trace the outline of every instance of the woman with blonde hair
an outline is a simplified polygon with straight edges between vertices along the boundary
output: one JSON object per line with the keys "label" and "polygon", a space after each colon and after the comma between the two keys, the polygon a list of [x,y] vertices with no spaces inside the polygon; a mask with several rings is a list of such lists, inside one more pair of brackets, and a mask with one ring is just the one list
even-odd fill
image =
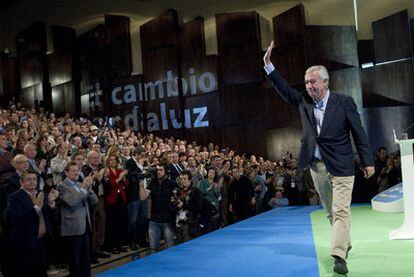
{"label": "woman with blonde hair", "polygon": [[107,226],[106,239],[106,244],[113,254],[118,254],[127,250],[121,247],[125,242],[125,238],[127,233],[127,208],[126,187],[128,184],[126,177],[127,171],[122,168],[117,155],[113,154],[108,154],[105,158],[104,164],[105,168],[101,170],[100,175],[103,175],[103,181],[105,193],[106,211],[106,222]]}

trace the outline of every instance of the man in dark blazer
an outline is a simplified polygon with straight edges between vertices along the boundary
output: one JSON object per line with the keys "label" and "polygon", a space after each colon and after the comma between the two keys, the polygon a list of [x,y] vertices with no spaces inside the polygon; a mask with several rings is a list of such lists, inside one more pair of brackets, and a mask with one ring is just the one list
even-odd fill
{"label": "man in dark blazer", "polygon": [[182,171],[185,169],[183,164],[179,163],[179,157],[178,153],[174,152],[170,154],[170,162],[168,170],[171,181],[172,180],[178,183],[178,181],[177,179]]}
{"label": "man in dark blazer", "polygon": [[58,191],[52,189],[46,198],[43,192],[36,195],[37,179],[37,174],[33,171],[24,171],[20,177],[21,188],[9,196],[8,205],[6,212],[7,224],[7,236],[9,239],[9,246],[8,248],[11,260],[11,276],[47,276],[47,255],[45,249],[45,239],[52,234],[50,218],[55,210],[55,201],[58,196]]}
{"label": "man in dark blazer", "polygon": [[350,235],[350,207],[354,177],[354,158],[350,135],[351,133],[362,164],[364,168],[365,177],[369,178],[375,172],[373,159],[366,135],[362,127],[356,105],[352,97],[334,92],[329,90],[329,74],[324,66],[311,66],[305,73],[306,92],[299,92],[289,86],[272,64],[270,58],[274,45],[272,41],[264,57],[265,69],[268,78],[279,95],[287,102],[299,109],[303,128],[300,152],[298,163],[298,168],[302,169],[310,165],[311,174],[322,203],[333,228],[331,248],[331,254],[334,258],[334,272],[345,275],[348,271],[346,260],[348,252],[351,248]]}
{"label": "man in dark blazer", "polygon": [[75,162],[71,162],[66,166],[65,171],[66,179],[61,183],[57,187],[59,194],[61,218],[61,235],[66,238],[68,245],[69,266],[70,276],[79,277],[90,276],[90,235],[92,230],[89,209],[89,205],[95,205],[98,201],[97,197],[90,187],[93,181],[93,176],[87,176],[82,183],[78,183],[80,169]]}
{"label": "man in dark blazer", "polygon": [[8,151],[7,138],[4,131],[0,131],[0,266],[4,272],[7,265],[6,261],[7,257],[3,248],[4,246],[5,240],[3,232],[3,228],[4,218],[3,213],[7,205],[5,187],[5,179],[10,176],[13,172],[13,168],[11,162],[13,158],[13,153]]}
{"label": "man in dark blazer", "polygon": [[127,176],[128,182],[127,192],[128,210],[128,233],[130,246],[131,250],[138,250],[139,244],[142,248],[148,246],[148,241],[146,235],[148,228],[148,200],[141,200],[139,197],[139,190],[140,182],[144,182],[145,179],[141,175],[144,169],[143,163],[145,151],[141,146],[137,146],[134,151],[134,156],[125,162],[125,168],[128,172]]}

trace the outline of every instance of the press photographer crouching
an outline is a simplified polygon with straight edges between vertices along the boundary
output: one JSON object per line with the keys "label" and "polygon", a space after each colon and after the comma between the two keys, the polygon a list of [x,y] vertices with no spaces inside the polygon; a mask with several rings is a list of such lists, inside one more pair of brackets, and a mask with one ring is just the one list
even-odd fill
{"label": "press photographer crouching", "polygon": [[172,202],[177,209],[177,213],[175,222],[176,226],[176,234],[179,242],[185,242],[206,233],[218,228],[219,222],[219,216],[217,208],[206,199],[202,197],[201,191],[192,184],[192,176],[189,170],[185,170],[180,173],[179,180],[180,185],[178,189],[174,191]]}

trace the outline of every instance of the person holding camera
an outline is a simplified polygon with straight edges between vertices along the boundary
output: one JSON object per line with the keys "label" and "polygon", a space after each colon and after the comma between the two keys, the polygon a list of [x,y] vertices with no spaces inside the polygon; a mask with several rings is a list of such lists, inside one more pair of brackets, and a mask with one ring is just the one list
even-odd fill
{"label": "person holding camera", "polygon": [[139,191],[141,200],[145,200],[150,196],[152,201],[150,221],[149,222],[149,242],[152,253],[158,251],[160,244],[161,232],[163,233],[164,239],[168,247],[174,246],[174,237],[172,223],[175,217],[175,207],[171,200],[174,194],[174,190],[178,190],[178,184],[172,180],[168,178],[167,172],[168,166],[164,163],[157,166],[156,179],[152,180],[146,188],[144,182],[140,182],[140,191]]}
{"label": "person holding camera", "polygon": [[128,211],[128,233],[130,246],[131,250],[138,250],[139,245],[145,248],[148,244],[146,235],[148,228],[148,201],[145,199],[141,200],[139,196],[140,183],[146,183],[144,166],[145,158],[145,150],[141,146],[137,146],[134,151],[134,156],[125,162],[125,168],[128,172],[127,176],[128,182],[127,190],[126,191]]}
{"label": "person holding camera", "polygon": [[203,198],[201,192],[192,182],[192,176],[190,171],[185,170],[180,173],[179,180],[180,185],[178,189],[174,191],[172,202],[175,206],[177,210],[176,220],[175,221],[177,229],[176,230],[177,236],[180,242],[185,242],[201,235],[210,229],[211,223],[211,218],[215,215],[217,215],[217,210],[207,199]]}

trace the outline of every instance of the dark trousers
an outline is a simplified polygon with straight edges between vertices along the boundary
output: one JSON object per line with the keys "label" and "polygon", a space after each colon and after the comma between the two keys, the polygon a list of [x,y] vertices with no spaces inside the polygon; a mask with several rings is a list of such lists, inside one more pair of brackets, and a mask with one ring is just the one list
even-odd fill
{"label": "dark trousers", "polygon": [[90,267],[90,231],[88,227],[83,235],[69,236],[66,237],[68,250],[68,259],[70,275],[72,277],[87,277],[91,276]]}
{"label": "dark trousers", "polygon": [[47,277],[47,269],[48,265],[47,256],[45,249],[45,245],[44,239],[38,239],[29,245],[25,243],[18,243],[9,248],[9,250],[6,254],[7,254],[9,264],[7,266],[7,270],[3,273],[5,277],[18,277],[22,276],[33,277]]}
{"label": "dark trousers", "polygon": [[128,202],[128,230],[129,240],[130,244],[147,244],[147,238],[146,238],[148,230],[148,201],[146,200],[142,201],[138,199],[138,200]]}
{"label": "dark trousers", "polygon": [[107,226],[106,237],[106,241],[108,249],[113,250],[114,248],[118,248],[122,246],[126,241],[125,236],[127,228],[127,208],[126,203],[122,202],[122,198],[118,197],[118,202],[114,204],[107,204],[106,209],[107,214],[106,217]]}

